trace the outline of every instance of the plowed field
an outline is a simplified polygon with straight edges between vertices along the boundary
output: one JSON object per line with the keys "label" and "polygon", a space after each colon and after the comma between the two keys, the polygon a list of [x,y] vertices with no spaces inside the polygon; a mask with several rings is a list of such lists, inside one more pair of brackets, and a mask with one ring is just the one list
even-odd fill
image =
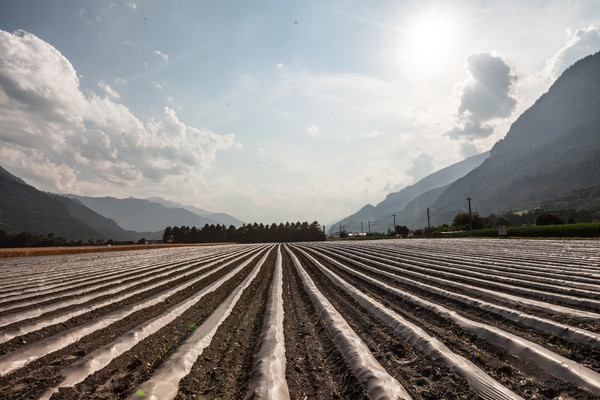
{"label": "plowed field", "polygon": [[600,399],[600,241],[458,240],[449,239],[244,245],[166,248],[153,250],[7,259],[0,260],[0,399],[444,399]]}

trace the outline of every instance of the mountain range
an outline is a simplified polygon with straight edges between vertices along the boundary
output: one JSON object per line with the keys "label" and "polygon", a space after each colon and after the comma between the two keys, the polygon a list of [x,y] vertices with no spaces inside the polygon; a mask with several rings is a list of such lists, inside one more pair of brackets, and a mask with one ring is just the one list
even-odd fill
{"label": "mountain range", "polygon": [[179,203],[156,197],[149,199],[139,199],[131,197],[123,199],[111,197],[91,197],[72,195],[66,195],[101,215],[119,221],[119,225],[125,229],[137,231],[161,231],[168,226],[190,226],[202,227],[207,224],[233,226],[240,227],[243,222],[225,213],[213,213],[191,206],[185,206]]}
{"label": "mountain range", "polygon": [[104,238],[121,241],[138,239],[144,237],[150,238],[150,232],[139,232],[127,231],[122,228],[113,220],[107,218],[68,198],[54,194],[42,192],[0,167],[0,228],[10,234],[22,232],[28,232],[34,234],[42,234],[53,233],[57,236],[62,236],[70,240],[83,240]]}
{"label": "mountain range", "polygon": [[452,183],[483,163],[489,155],[489,151],[468,158],[429,175],[412,185],[406,187],[400,191],[388,194],[384,200],[375,206],[368,204],[355,213],[335,223],[331,228],[330,232],[338,232],[341,228],[350,232],[367,232],[384,232],[392,228],[395,214],[396,225],[417,226],[425,214],[429,204],[439,196],[440,192]]}
{"label": "mountain range", "polygon": [[469,159],[448,168],[456,172],[432,185],[422,184],[445,170],[438,171],[414,185],[392,194],[376,206],[366,205],[356,213],[337,222],[334,231],[339,231],[339,225],[352,232],[360,231],[360,222],[371,221],[371,231],[384,232],[391,228],[394,216],[397,225],[405,225],[415,229],[427,226],[427,208],[431,209],[433,226],[451,222],[454,214],[467,208],[467,198],[471,199],[473,211],[483,215],[539,208],[549,209],[569,207],[600,209],[600,53],[596,53],[577,62],[566,70],[542,96],[512,124],[505,137],[494,145],[490,152],[475,157],[470,163],[465,164]]}
{"label": "mountain range", "polygon": [[0,228],[10,234],[25,232],[44,235],[51,232],[58,236],[63,236],[69,240],[110,239],[121,241],[128,241],[142,239],[161,239],[164,228],[168,226],[182,225],[202,227],[206,224],[219,224],[241,226],[242,222],[228,214],[211,212],[158,198],[152,200],[131,198],[119,199],[108,197],[97,198],[71,195],[61,195],[42,192],[0,167]]}

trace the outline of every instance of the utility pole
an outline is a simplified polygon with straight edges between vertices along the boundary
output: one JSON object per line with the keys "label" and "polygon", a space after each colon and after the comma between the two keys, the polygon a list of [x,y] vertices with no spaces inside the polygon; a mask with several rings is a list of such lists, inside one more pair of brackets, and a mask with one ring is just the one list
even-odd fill
{"label": "utility pole", "polygon": [[393,222],[394,220],[393,229],[395,233],[396,231],[396,225],[395,218],[396,214],[393,214]]}
{"label": "utility pole", "polygon": [[361,220],[361,236],[364,232],[363,227],[363,223]]}
{"label": "utility pole", "polygon": [[431,228],[430,225],[430,210],[431,209],[427,208],[427,212],[428,226],[428,239],[430,239]]}
{"label": "utility pole", "polygon": [[370,221],[368,221],[368,230],[369,236],[371,232],[370,227]]}
{"label": "utility pole", "polygon": [[473,230],[472,217],[471,202],[472,198],[469,197],[467,198],[468,202],[469,211],[470,227],[470,232],[471,238],[473,235]]}

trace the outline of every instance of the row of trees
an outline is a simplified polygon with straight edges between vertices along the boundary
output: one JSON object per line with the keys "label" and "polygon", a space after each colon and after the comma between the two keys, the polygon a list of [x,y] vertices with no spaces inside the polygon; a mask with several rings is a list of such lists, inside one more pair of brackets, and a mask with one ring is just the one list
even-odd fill
{"label": "row of trees", "polygon": [[199,229],[194,226],[191,228],[187,226],[176,227],[166,227],[163,233],[163,243],[210,243],[227,242],[250,243],[275,242],[291,242],[324,241],[326,238],[324,233],[317,221],[310,224],[307,222],[285,223],[266,225],[254,223],[255,224],[245,224],[239,228],[232,225],[228,227],[224,225],[210,225],[206,224],[203,228]]}

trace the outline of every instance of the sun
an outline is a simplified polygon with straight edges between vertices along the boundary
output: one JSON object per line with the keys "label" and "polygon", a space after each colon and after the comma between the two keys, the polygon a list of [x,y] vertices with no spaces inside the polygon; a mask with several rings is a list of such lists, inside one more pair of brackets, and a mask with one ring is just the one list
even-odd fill
{"label": "sun", "polygon": [[409,58],[411,63],[413,63],[420,68],[428,68],[435,67],[437,63],[442,63],[451,53],[456,45],[457,33],[457,28],[451,18],[445,15],[435,14],[429,14],[416,19],[409,25],[405,38],[405,48],[408,53],[404,55]]}

